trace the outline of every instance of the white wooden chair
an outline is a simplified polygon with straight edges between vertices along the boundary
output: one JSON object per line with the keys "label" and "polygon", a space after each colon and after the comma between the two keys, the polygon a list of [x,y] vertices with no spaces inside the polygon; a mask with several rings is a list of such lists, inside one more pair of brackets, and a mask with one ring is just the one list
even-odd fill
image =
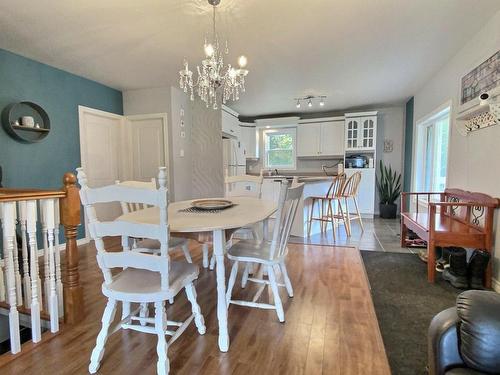
{"label": "white wooden chair", "polygon": [[[289,181],[284,181],[281,188],[277,212],[271,241],[242,240],[234,244],[228,251],[228,258],[234,262],[231,270],[226,297],[228,305],[231,304],[268,309],[275,309],[281,323],[285,320],[283,307],[279,294],[278,287],[286,287],[289,296],[293,298],[293,288],[286,269],[285,260],[288,252],[287,243],[299,201],[302,195],[304,184],[298,184],[289,188]],[[256,294],[252,301],[233,300],[231,297],[238,270],[239,262],[245,263],[244,280],[270,286],[273,294],[274,305],[256,302],[262,293],[262,289]],[[248,263],[257,263],[261,265],[261,270],[257,277],[248,278]],[[280,269],[284,279],[284,284],[279,284],[276,279],[275,267]],[[263,279],[264,271],[267,271],[268,279]]]}
{"label": "white wooden chair", "polygon": [[[351,225],[351,221],[358,220],[360,224],[362,232],[364,231],[364,227],[357,199],[360,184],[362,176],[360,172],[356,172],[347,179],[344,185],[341,196],[343,198],[345,207],[342,215],[344,216],[343,220],[347,225],[348,236],[352,235]],[[349,208],[349,198],[353,201],[354,205],[355,213],[350,213]]]}
{"label": "white wooden chair", "polygon": [[[155,240],[147,239],[133,239],[132,244],[132,249],[135,250],[139,248],[142,249],[146,249],[145,252],[150,252],[156,254],[160,253],[160,242]],[[181,248],[188,263],[192,263],[192,259],[189,250],[189,243],[188,239],[180,237],[169,237],[169,250],[173,250]],[[142,189],[156,189],[156,179],[152,177],[150,182],[136,181],[117,181],[114,183],[124,186]],[[123,214],[147,208],[148,205],[135,202],[136,203],[120,202]]]}
{"label": "white wooden chair", "polygon": [[[114,185],[97,188],[88,188],[86,174],[79,167],[78,178],[81,188],[80,195],[88,220],[89,232],[96,245],[98,263],[104,275],[103,293],[108,299],[102,320],[102,327],[97,337],[96,344],[91,356],[89,372],[93,374],[98,371],[104,352],[104,346],[109,336],[121,328],[154,334],[158,336],[157,352],[158,356],[157,373],[163,375],[169,373],[169,362],[167,354],[168,346],[173,343],[194,319],[199,333],[205,334],[204,319],[196,299],[196,292],[192,282],[198,277],[199,270],[196,265],[185,262],[174,262],[169,260],[168,249],[169,232],[167,204],[166,172],[165,168],[161,168],[158,176],[159,190],[148,190],[118,185]],[[160,221],[159,225],[115,221],[109,222],[99,222],[93,204],[112,202],[116,201],[144,204],[160,207]],[[125,247],[123,252],[107,252],[102,239],[107,236],[121,236],[125,245],[128,238],[149,238],[160,242],[160,256],[140,252],[130,251]],[[184,322],[167,321],[165,301],[173,297],[183,289],[185,290],[192,307],[192,314]],[[155,318],[143,317],[137,314],[146,303],[155,303]],[[122,302],[125,314],[118,323],[113,324],[118,302]],[[130,313],[130,303],[138,303],[142,305]],[[114,275],[110,271],[115,268],[121,268],[122,271]],[[167,344],[166,335],[172,336]],[[178,327],[174,330],[168,328],[168,326]]]}

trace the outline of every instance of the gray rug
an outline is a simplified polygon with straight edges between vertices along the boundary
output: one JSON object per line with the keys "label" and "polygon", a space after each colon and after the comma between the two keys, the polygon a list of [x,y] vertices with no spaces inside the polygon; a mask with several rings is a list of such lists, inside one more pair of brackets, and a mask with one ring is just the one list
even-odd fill
{"label": "gray rug", "polygon": [[462,291],[454,288],[439,277],[434,285],[427,282],[426,269],[427,265],[420,260],[417,255],[366,251],[361,251],[362,256],[371,287],[372,296],[379,324],[392,372],[395,375],[416,375],[426,374],[427,358],[427,330],[431,320],[437,313],[455,304],[456,296]]}

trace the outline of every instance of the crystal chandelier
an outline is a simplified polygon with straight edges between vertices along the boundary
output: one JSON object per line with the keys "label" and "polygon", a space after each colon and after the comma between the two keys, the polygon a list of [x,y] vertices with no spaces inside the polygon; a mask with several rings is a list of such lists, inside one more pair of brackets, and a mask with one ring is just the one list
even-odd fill
{"label": "crystal chandelier", "polygon": [[202,101],[206,103],[207,109],[210,105],[214,109],[218,108],[218,98],[220,95],[223,105],[229,100],[235,101],[239,100],[239,93],[245,91],[245,77],[248,73],[248,70],[244,69],[247,63],[247,58],[243,55],[238,58],[239,69],[236,69],[229,64],[225,67],[224,62],[224,55],[228,55],[229,51],[227,41],[225,41],[224,48],[221,48],[216,30],[216,8],[221,0],[208,0],[208,3],[213,6],[213,32],[212,41],[208,43],[205,38],[204,48],[205,58],[197,68],[197,77],[195,81],[193,78],[193,73],[189,68],[187,60],[184,60],[184,67],[180,72],[180,87],[186,93],[190,92],[190,99],[194,101],[194,89]]}

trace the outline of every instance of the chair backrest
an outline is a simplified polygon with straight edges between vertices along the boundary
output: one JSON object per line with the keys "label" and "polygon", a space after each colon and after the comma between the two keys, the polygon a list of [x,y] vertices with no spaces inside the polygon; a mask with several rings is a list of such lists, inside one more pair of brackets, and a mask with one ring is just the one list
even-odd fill
{"label": "chair backrest", "polygon": [[342,190],[342,196],[346,197],[350,197],[357,196],[360,182],[362,176],[360,172],[356,172],[347,179]]}
{"label": "chair backrest", "polygon": [[[241,176],[225,176],[225,197],[245,196],[261,198],[263,179],[262,172],[260,176],[245,175]],[[247,188],[250,187],[250,190]]]}
{"label": "chair backrest", "polygon": [[[146,189],[142,187],[128,186],[124,184],[117,184],[96,188],[90,188],[87,184],[87,178],[82,168],[78,168],[78,181],[81,186],[80,198],[88,220],[88,227],[91,237],[95,242],[97,250],[97,257],[98,263],[104,275],[105,283],[109,284],[112,280],[111,269],[128,267],[158,272],[161,274],[161,286],[163,290],[168,289],[168,275],[169,265],[168,248],[169,230],[167,212],[168,201],[166,183],[166,167],[160,167],[158,176],[159,188]],[[158,224],[146,224],[122,221],[100,221],[96,214],[94,204],[116,202],[135,203],[158,207],[160,212]],[[123,244],[128,244],[129,238],[145,238],[158,240],[160,244],[160,256],[128,251],[128,247],[124,245],[124,252],[107,252],[102,238],[108,236],[121,236]]]}
{"label": "chair backrest", "polygon": [[336,176],[333,177],[332,182],[330,186],[326,195],[326,198],[332,198],[341,196],[346,180],[346,175],[343,173],[341,173]]}
{"label": "chair backrest", "polygon": [[[141,181],[133,181],[131,180],[119,182],[118,180],[114,182],[119,185],[124,186],[140,189],[145,189],[152,190],[156,189],[156,179],[151,177],[151,180],[147,182]],[[143,204],[136,202],[120,202],[122,210],[123,215],[124,214],[147,208],[148,206],[147,204]]]}
{"label": "chair backrest", "polygon": [[291,229],[298,205],[302,195],[304,187],[304,182],[291,187],[289,181],[283,180],[281,187],[274,227],[271,245],[270,258],[271,260],[282,256],[285,252]]}

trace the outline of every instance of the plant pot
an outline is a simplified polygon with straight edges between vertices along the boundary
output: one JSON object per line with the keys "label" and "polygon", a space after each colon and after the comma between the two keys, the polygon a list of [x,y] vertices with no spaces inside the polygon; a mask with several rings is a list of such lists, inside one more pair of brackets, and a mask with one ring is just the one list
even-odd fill
{"label": "plant pot", "polygon": [[392,219],[396,218],[397,210],[397,205],[395,204],[381,204],[383,203],[379,204],[379,213],[381,218]]}

